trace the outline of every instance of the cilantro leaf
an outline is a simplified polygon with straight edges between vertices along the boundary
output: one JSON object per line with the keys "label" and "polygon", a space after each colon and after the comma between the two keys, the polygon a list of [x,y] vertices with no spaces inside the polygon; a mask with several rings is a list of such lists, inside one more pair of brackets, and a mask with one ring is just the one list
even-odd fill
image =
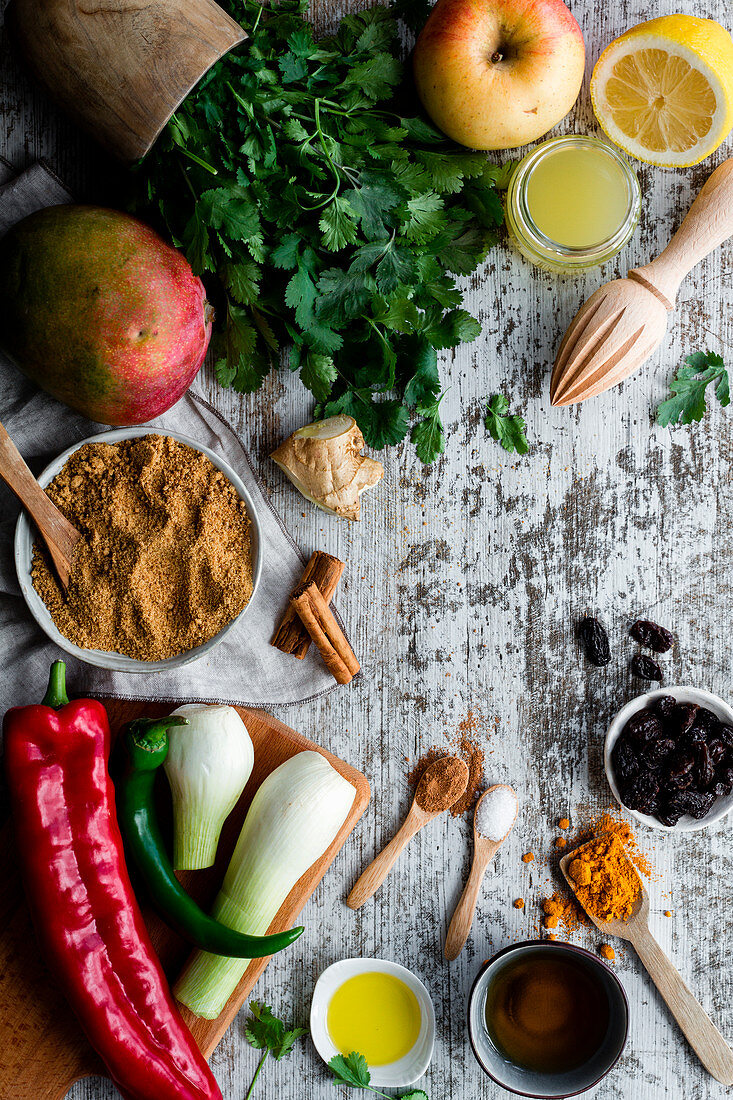
{"label": "cilantro leaf", "polygon": [[360,1053],[352,1052],[347,1056],[340,1054],[333,1057],[328,1063],[328,1067],[336,1080],[340,1083],[352,1088],[369,1088],[371,1078],[366,1059]]}
{"label": "cilantro leaf", "polygon": [[[229,52],[214,65],[181,104],[148,154],[134,170],[130,209],[164,225],[173,244],[184,250],[197,274],[206,276],[217,311],[213,344],[216,374],[221,384],[247,393],[260,388],[268,372],[279,367],[281,355],[315,398],[318,416],[337,409],[353,414],[372,446],[391,446],[410,435],[424,462],[446,445],[437,405],[442,388],[437,351],[477,337],[479,325],[465,310],[456,276],[472,274],[496,239],[503,216],[498,190],[506,186],[513,164],[500,165],[451,141],[423,116],[409,115],[415,100],[411,74],[404,62],[405,27],[423,23],[427,5],[421,0],[401,0],[389,7],[379,3],[343,17],[334,33],[316,41],[305,0],[285,0],[263,6],[258,0],[231,0],[227,5],[250,36],[245,46]],[[723,376],[714,381],[720,400],[726,399]]]}
{"label": "cilantro leaf", "polygon": [[277,1061],[290,1054],[297,1040],[309,1031],[304,1028],[286,1029],[284,1023],[274,1015],[271,1009],[263,1003],[252,1001],[250,1005],[250,1013],[245,1026],[245,1035],[250,1045],[264,1052],[247,1093],[246,1100],[251,1097],[257,1079],[269,1054]]}
{"label": "cilantro leaf", "polygon": [[508,415],[509,403],[505,396],[497,394],[490,399],[485,419],[485,425],[494,439],[498,441],[505,450],[511,453],[515,451],[520,454],[526,454],[529,448],[525,432],[525,420],[517,415]]}
{"label": "cilantro leaf", "polygon": [[697,352],[688,356],[685,361],[687,365],[680,368],[670,383],[670,389],[672,396],[659,405],[656,416],[657,422],[662,427],[679,423],[688,424],[702,419],[706,411],[706,402],[705,395],[707,386],[713,382],[713,391],[721,406],[725,407],[730,404],[729,376],[721,356],[712,352]]}

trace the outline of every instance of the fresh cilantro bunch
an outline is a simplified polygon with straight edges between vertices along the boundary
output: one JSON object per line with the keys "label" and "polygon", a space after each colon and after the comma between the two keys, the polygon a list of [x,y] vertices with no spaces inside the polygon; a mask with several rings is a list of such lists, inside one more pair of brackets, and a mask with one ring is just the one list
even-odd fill
{"label": "fresh cilantro bunch", "polygon": [[250,1015],[247,1020],[245,1031],[246,1039],[253,1047],[264,1051],[245,1098],[247,1100],[251,1097],[256,1082],[269,1054],[279,1061],[291,1052],[297,1040],[308,1033],[307,1029],[301,1028],[286,1029],[284,1023],[274,1015],[271,1009],[263,1003],[254,1001],[250,1003]]}
{"label": "fresh cilantro bunch", "polygon": [[506,451],[526,454],[530,448],[525,434],[525,421],[521,416],[508,414],[509,406],[508,400],[504,395],[496,394],[490,399],[485,418],[485,425],[491,435]]}
{"label": "fresh cilantro bunch", "polygon": [[329,1061],[328,1066],[334,1078],[334,1083],[341,1084],[351,1088],[368,1090],[388,1100],[429,1100],[427,1095],[422,1089],[410,1089],[406,1092],[389,1095],[382,1092],[370,1085],[371,1078],[366,1059],[361,1053],[351,1052],[348,1056],[336,1055]]}
{"label": "fresh cilantro bunch", "polygon": [[444,450],[437,352],[477,338],[481,326],[465,309],[453,276],[472,273],[495,241],[503,216],[497,187],[505,186],[510,171],[452,143],[415,112],[414,91],[402,63],[397,12],[380,5],[344,18],[333,36],[316,41],[304,0],[282,0],[275,5],[255,0],[230,0],[229,7],[251,38],[215,65],[175,114],[139,170],[136,211],[159,220],[205,281],[217,311],[216,370],[221,383],[246,393],[257,390],[270,370],[284,361],[314,395],[317,417],[346,412],[356,419],[369,445],[378,449],[400,442],[410,430],[419,456],[427,464]]}
{"label": "fresh cilantro bunch", "polygon": [[671,397],[661,403],[657,410],[657,423],[661,426],[675,425],[681,420],[681,424],[689,424],[694,421],[700,421],[706,411],[705,391],[708,385],[713,383],[713,390],[722,407],[730,404],[729,378],[722,357],[712,352],[697,352],[688,356],[685,361],[686,365],[680,368],[670,383]]}

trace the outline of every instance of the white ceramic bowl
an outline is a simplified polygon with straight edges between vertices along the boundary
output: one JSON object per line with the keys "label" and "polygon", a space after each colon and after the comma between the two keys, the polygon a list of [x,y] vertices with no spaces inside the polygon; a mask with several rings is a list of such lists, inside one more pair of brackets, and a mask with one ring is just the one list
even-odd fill
{"label": "white ceramic bowl", "polygon": [[412,1049],[398,1061],[375,1067],[370,1066],[371,1084],[378,1087],[403,1087],[413,1084],[426,1072],[432,1057],[435,1038],[435,1017],[432,1002],[425,986],[411,971],[391,961],[365,958],[350,958],[332,964],[320,976],[315,987],[311,1004],[310,1021],[311,1038],[319,1054],[327,1063],[340,1052],[331,1039],[327,1026],[328,1005],[336,990],[348,979],[365,972],[384,972],[402,980],[415,995],[421,1010],[421,1023],[419,1035]]}
{"label": "white ceramic bowl", "polygon": [[733,708],[720,697],[704,690],[685,686],[674,686],[656,689],[633,699],[620,710],[611,723],[606,734],[604,749],[604,765],[607,778],[614,796],[630,816],[649,827],[668,831],[698,831],[709,827],[725,817],[733,808],[733,793],[718,797],[706,816],[698,820],[688,815],[681,817],[675,826],[666,826],[654,817],[631,809],[622,802],[611,757],[612,751],[625,725],[633,714],[649,706],[662,696],[668,695],[683,703],[694,703],[709,709],[723,722],[733,725]]}
{"label": "white ceramic bowl", "polygon": [[51,640],[62,650],[88,664],[111,670],[129,673],[163,672],[181,667],[209,653],[246,612],[254,600],[262,569],[262,542],[259,522],[251,497],[238,475],[218,454],[192,439],[175,431],[158,431],[145,425],[111,430],[83,440],[66,450],[45,468],[37,479],[43,488],[47,487],[73,453],[86,444],[95,442],[110,443],[152,435],[170,436],[207,456],[211,461],[230,481],[246,504],[251,526],[252,576],[253,590],[249,602],[238,616],[226,625],[213,637],[201,645],[178,655],[157,661],[144,661],[113,652],[82,648],[72,643],[60,633],[45,605],[33,586],[31,576],[33,545],[38,536],[25,511],[21,512],[17,523],[14,544],[16,571],[23,596],[34,619]]}

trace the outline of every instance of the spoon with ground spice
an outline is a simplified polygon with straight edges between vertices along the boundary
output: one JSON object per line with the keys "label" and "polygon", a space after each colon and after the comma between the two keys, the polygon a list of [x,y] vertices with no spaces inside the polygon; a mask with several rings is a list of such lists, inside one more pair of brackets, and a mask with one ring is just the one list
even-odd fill
{"label": "spoon with ground spice", "polygon": [[402,826],[394,837],[362,873],[346,899],[346,904],[353,910],[360,908],[376,891],[383,882],[405,846],[416,833],[434,818],[447,811],[464,793],[468,784],[469,772],[465,762],[456,756],[444,756],[432,763],[425,771],[419,781],[410,810]]}
{"label": "spoon with ground spice", "polygon": [[448,928],[444,951],[445,957],[451,961],[457,958],[466,943],[473,921],[481,885],[489,864],[513,827],[518,811],[517,795],[509,785],[497,784],[487,789],[477,802],[474,813],[474,854],[469,876]]}
{"label": "spoon with ground spice", "polygon": [[733,1052],[724,1037],[718,1030],[652,935],[648,927],[649,897],[636,869],[617,836],[605,832],[567,854],[560,861],[561,871],[591,920],[606,935],[613,935],[631,943],[689,1043],[708,1072],[725,1085],[733,1085]]}
{"label": "spoon with ground spice", "polygon": [[64,593],[68,590],[69,581],[75,549],[82,535],[65,517],[50,499],[38,483],[2,424],[0,424],[0,476],[21,502],[34,521],[46,545],[58,579]]}

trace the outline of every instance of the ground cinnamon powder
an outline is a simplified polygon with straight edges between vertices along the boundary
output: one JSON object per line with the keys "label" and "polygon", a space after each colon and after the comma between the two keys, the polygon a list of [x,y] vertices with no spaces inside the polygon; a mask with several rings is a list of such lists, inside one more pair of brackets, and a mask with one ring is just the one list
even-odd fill
{"label": "ground cinnamon powder", "polygon": [[[465,791],[451,807],[450,812],[453,817],[462,816],[473,809],[484,780],[484,765],[485,755],[478,738],[481,727],[481,719],[475,712],[469,711],[459,724],[454,734],[448,738],[451,747],[455,754],[466,763],[469,773],[468,784]],[[408,775],[408,780],[412,787],[416,788],[426,768],[445,755],[445,750],[432,746],[420,759]]]}
{"label": "ground cinnamon powder", "polygon": [[462,760],[452,756],[445,756],[437,759],[429,770],[425,771],[418,784],[415,797],[419,807],[426,812],[431,813],[447,809],[453,804],[463,789],[466,781],[466,769]]}
{"label": "ground cinnamon powder", "polygon": [[75,554],[67,598],[62,593],[40,547],[34,547],[32,581],[61,633],[80,647],[107,650],[144,660],[159,660],[185,652],[210,639],[241,611],[252,595],[250,524],[245,505],[233,486],[206,456],[168,436],[152,435],[128,441],[87,444],[72,455],[48,488],[46,493],[83,536]]}

